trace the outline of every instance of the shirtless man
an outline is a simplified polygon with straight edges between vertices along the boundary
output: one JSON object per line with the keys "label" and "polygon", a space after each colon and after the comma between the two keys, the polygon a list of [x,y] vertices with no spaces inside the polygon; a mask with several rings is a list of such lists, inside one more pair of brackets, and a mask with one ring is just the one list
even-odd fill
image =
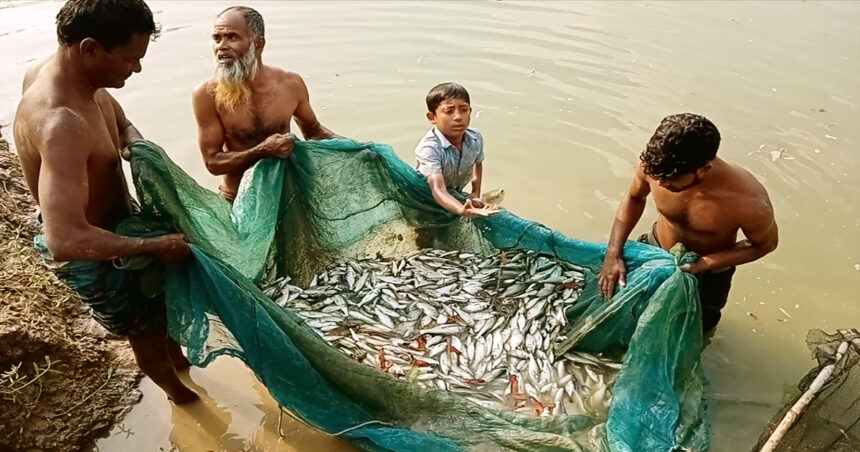
{"label": "shirtless man", "polygon": [[181,233],[146,239],[121,236],[109,231],[117,222],[132,215],[132,204],[121,166],[120,151],[141,135],[125,116],[119,104],[104,88],[121,88],[132,74],[141,70],[140,60],[145,54],[150,38],[159,35],[151,12],[142,0],[69,0],[61,9],[57,17],[58,50],[54,54],[30,68],[25,76],[22,99],[17,110],[14,126],[14,137],[28,187],[41,210],[45,236],[37,236],[36,245],[48,264],[92,309],[94,317],[111,332],[128,338],[141,370],[163,389],[174,403],[185,403],[198,397],[178,379],[176,370],[190,366],[178,344],[167,336],[163,299],[144,297],[131,273],[114,269],[110,260],[126,256],[148,255],[166,263],[183,259],[191,252]]}
{"label": "shirtless man", "polygon": [[[772,207],[765,188],[747,171],[715,156],[721,139],[717,128],[703,116],[685,113],[664,118],[641,155],[629,192],[621,202],[612,228],[606,256],[599,278],[600,290],[605,298],[612,298],[616,283],[626,285],[626,268],[622,257],[624,243],[643,213],[648,195],[652,193],[659,213],[657,222],[648,233],[642,235],[638,240],[668,250],[678,242],[700,255],[698,260],[680,268],[697,276],[703,315],[703,331],[709,331],[715,327],[721,316],[720,311],[726,303],[735,266],[756,260],[777,248],[778,234]],[[738,230],[742,231],[747,240],[738,241]]]}
{"label": "shirtless man", "polygon": [[290,130],[290,121],[294,117],[305,138],[309,140],[331,138],[335,135],[319,123],[310,105],[307,87],[298,74],[262,64],[261,56],[265,43],[263,18],[256,10],[242,6],[233,6],[218,14],[212,35],[216,66],[214,77],[197,86],[193,92],[193,107],[198,126],[199,146],[207,168],[213,175],[223,175],[223,183],[219,188],[222,195],[231,202],[235,199],[242,176],[246,169],[262,158],[287,158],[293,151],[293,139],[285,136]]}

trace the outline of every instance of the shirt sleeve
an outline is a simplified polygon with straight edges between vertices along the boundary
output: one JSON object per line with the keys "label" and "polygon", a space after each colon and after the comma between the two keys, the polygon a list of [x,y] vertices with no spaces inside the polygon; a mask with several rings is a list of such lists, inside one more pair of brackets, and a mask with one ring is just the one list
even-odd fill
{"label": "shirt sleeve", "polygon": [[442,173],[442,162],[432,146],[425,144],[420,144],[415,150],[416,159],[418,172],[427,177],[437,173]]}

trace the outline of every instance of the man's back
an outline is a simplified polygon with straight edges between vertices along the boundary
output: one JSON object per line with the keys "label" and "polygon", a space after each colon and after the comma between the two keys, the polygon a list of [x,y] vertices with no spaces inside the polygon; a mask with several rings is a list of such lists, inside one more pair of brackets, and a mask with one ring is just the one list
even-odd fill
{"label": "man's back", "polygon": [[[83,175],[75,180],[60,180],[61,184],[87,184],[88,198],[86,205],[86,216],[91,225],[108,228],[114,223],[130,214],[129,195],[120,164],[118,149],[120,140],[113,97],[103,89],[97,90],[90,96],[68,89],[65,84],[67,75],[59,71],[55,56],[37,63],[29,70],[24,82],[24,91],[16,116],[14,128],[15,140],[27,183],[37,203],[41,203],[39,191],[44,161],[55,161],[58,165],[83,166]],[[75,146],[56,145],[59,140],[75,140]]]}

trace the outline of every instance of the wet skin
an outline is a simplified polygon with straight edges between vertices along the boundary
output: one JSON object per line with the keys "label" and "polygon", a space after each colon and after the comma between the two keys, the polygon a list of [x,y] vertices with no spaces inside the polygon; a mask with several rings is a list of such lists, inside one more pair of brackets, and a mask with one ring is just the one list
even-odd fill
{"label": "wet skin", "polygon": [[[701,256],[696,262],[682,266],[683,270],[696,274],[707,271],[716,271],[755,260],[774,250],[778,242],[778,232],[771,204],[765,189],[750,173],[717,158],[695,173],[682,175],[674,180],[660,181],[646,175],[640,164],[636,167],[634,179],[629,191],[619,207],[612,229],[605,262],[599,278],[602,293],[607,299],[613,295],[616,283],[626,284],[626,268],[621,257],[624,243],[641,216],[648,196],[652,194],[659,214],[656,226],[656,233],[661,247],[667,250],[679,242]],[[747,240],[738,241],[738,232],[743,232]]]}
{"label": "wet skin", "polygon": [[[90,37],[70,45],[61,45],[55,54],[41,61],[28,70],[23,85],[23,95],[17,111],[14,126],[15,141],[28,187],[41,209],[48,246],[57,261],[84,260],[109,260],[125,256],[149,255],[166,263],[186,258],[190,251],[181,233],[146,239],[119,236],[108,230],[117,222],[131,215],[131,202],[121,166],[120,151],[132,141],[141,137],[116,101],[104,88],[124,86],[126,78],[141,70],[140,61],[146,53],[150,36],[146,34],[133,34],[129,42],[108,51]],[[179,381],[174,368],[188,365],[179,347],[164,331],[149,331],[127,336],[140,368],[158,384],[176,404],[194,400],[197,396]]]}
{"label": "wet skin", "polygon": [[223,176],[225,194],[235,195],[244,171],[259,159],[268,157],[287,158],[292,152],[292,140],[281,135],[290,131],[290,122],[294,117],[305,139],[321,139],[334,137],[333,133],[320,124],[311,108],[307,86],[298,74],[262,64],[261,56],[266,38],[253,36],[242,15],[235,11],[227,11],[216,20],[212,36],[213,49],[217,60],[223,62],[231,62],[243,57],[250,49],[253,41],[259,67],[256,75],[248,83],[252,93],[250,105],[230,111],[217,107],[213,92],[214,78],[195,87],[192,98],[195,116],[197,120],[199,144],[207,169],[213,174]]}

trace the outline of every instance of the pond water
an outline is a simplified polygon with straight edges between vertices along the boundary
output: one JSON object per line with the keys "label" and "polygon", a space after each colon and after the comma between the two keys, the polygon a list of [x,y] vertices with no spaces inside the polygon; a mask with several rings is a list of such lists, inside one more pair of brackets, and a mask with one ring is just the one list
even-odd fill
{"label": "pond water", "polygon": [[[804,342],[807,330],[860,327],[860,190],[858,146],[860,139],[860,4],[851,2],[615,2],[409,2],[249,2],[268,22],[264,62],[301,73],[310,89],[312,103],[321,122],[340,135],[391,144],[403,160],[414,162],[412,149],[428,127],[423,99],[430,87],[442,81],[457,81],[471,91],[473,123],[485,136],[484,189],[505,188],[505,208],[581,240],[606,241],[617,205],[629,185],[637,156],[664,115],[683,112],[703,113],[722,130],[721,158],[749,169],[768,189],[780,228],[780,248],[765,258],[739,268],[722,322],[703,355],[709,394],[708,417],[713,426],[712,451],[748,450],[812,362]],[[152,382],[143,380],[144,400],[98,445],[100,450],[352,450],[346,444],[287,419],[284,423],[286,438],[278,438],[275,402],[239,361],[223,357],[206,369],[193,369],[189,377],[204,393],[203,401],[188,408],[172,408]],[[195,1],[151,1],[152,8],[165,33],[150,46],[142,70],[115,94],[133,123],[203,185],[214,190],[219,181],[205,171],[198,149],[190,99],[191,89],[210,75],[214,64],[209,41],[214,16],[231,3]],[[8,138],[25,67],[56,49],[54,22],[59,2],[0,2],[0,46],[6,64],[0,70],[0,124]],[[651,202],[635,234],[656,219]]]}

